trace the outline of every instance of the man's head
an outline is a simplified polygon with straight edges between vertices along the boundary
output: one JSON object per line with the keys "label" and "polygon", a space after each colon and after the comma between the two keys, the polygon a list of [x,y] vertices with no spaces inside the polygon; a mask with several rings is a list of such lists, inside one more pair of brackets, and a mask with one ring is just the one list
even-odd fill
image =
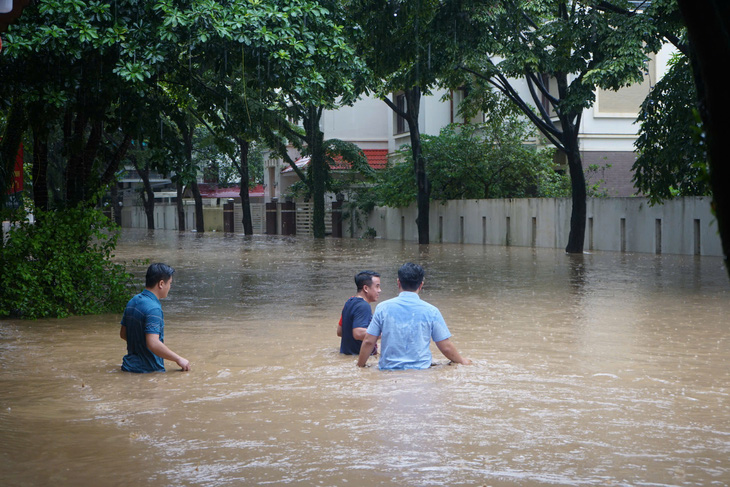
{"label": "man's head", "polygon": [[425,273],[424,269],[420,265],[408,262],[404,264],[398,271],[398,279],[400,286],[403,291],[409,291],[413,292],[418,291],[424,279]]}
{"label": "man's head", "polygon": [[380,274],[373,271],[366,270],[358,273],[355,277],[355,282],[357,287],[357,291],[367,302],[376,302],[381,291],[380,282]]}
{"label": "man's head", "polygon": [[147,270],[145,287],[150,290],[161,299],[167,297],[171,284],[173,275],[175,271],[172,267],[162,263],[156,263],[150,265]]}

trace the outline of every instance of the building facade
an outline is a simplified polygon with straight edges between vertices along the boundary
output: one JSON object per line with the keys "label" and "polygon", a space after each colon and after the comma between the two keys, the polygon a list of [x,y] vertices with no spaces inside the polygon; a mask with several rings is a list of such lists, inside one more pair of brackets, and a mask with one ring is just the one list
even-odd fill
{"label": "building facade", "polygon": [[[673,49],[668,47],[652,56],[643,82],[623,88],[618,91],[597,90],[595,104],[584,111],[581,121],[579,140],[584,169],[592,168],[586,174],[589,183],[601,183],[600,187],[608,196],[625,197],[637,195],[632,181],[633,175],[632,167],[636,158],[634,146],[639,127],[636,122],[640,107],[653,85],[666,71]],[[326,139],[336,138],[354,143],[364,150],[386,150],[390,155],[403,145],[410,143],[407,127],[383,101],[366,95],[351,106],[325,112],[320,123]],[[419,116],[419,126],[423,134],[436,135],[449,123],[465,121],[457,112],[463,97],[463,92],[440,89],[422,98]],[[267,161],[265,173],[266,201],[284,198],[291,183],[290,177],[293,173],[282,159],[271,158]],[[517,80],[514,84],[523,98],[527,100],[531,99],[526,84]],[[299,159],[299,155],[292,148],[290,156],[294,159]],[[395,92],[391,99],[398,105],[399,94]],[[559,154],[556,163],[561,164],[561,158]],[[484,120],[469,120],[476,123]]]}

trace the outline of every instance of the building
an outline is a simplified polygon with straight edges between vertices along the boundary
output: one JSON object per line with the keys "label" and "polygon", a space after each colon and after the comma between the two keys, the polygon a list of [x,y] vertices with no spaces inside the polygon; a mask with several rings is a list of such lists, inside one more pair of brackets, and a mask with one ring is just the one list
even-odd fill
{"label": "building", "polygon": [[[665,73],[673,48],[667,47],[651,58],[644,82],[627,87],[617,91],[597,90],[595,103],[584,112],[581,121],[579,140],[584,169],[595,166],[596,170],[587,172],[587,180],[593,184],[602,180],[601,187],[610,196],[626,197],[637,195],[632,181],[633,175],[632,167],[636,158],[634,144],[639,128],[635,122],[642,102],[658,79]],[[390,155],[403,145],[410,142],[407,126],[400,122],[398,116],[382,101],[367,95],[353,105],[325,112],[321,124],[326,139],[336,138],[354,143],[366,152],[386,150]],[[458,114],[459,103],[465,98],[463,92],[440,89],[422,98],[419,116],[419,125],[423,134],[437,135],[443,127],[450,123],[465,121]],[[265,162],[266,202],[285,197],[288,189],[296,179],[296,175],[283,160],[274,158]],[[518,91],[526,99],[530,99],[526,84],[517,82]],[[397,104],[400,95],[396,93],[391,99]]]}

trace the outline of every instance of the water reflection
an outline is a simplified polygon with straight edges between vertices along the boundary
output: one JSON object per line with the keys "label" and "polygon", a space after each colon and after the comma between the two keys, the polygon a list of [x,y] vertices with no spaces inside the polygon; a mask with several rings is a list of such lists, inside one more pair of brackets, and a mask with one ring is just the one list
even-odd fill
{"label": "water reflection", "polygon": [[[131,231],[123,235],[116,258],[164,261],[178,269],[170,297],[164,301],[168,343],[193,361],[193,372],[137,376],[118,371],[125,344],[118,338],[119,315],[32,322],[5,321],[0,323],[0,477],[3,485],[151,484],[177,486],[258,485],[597,485],[723,485],[730,476],[730,359],[728,355],[728,283],[720,259],[604,253],[569,256],[560,251],[456,245],[421,246],[397,242],[230,236],[219,234]],[[427,268],[423,298],[440,307],[461,351],[477,363],[471,367],[436,366],[427,371],[384,373],[374,368],[356,369],[353,358],[339,356],[334,330],[343,302],[354,293],[353,273],[366,267],[382,272],[383,300],[395,295],[397,266],[410,259]],[[145,264],[134,269],[142,277]]]}

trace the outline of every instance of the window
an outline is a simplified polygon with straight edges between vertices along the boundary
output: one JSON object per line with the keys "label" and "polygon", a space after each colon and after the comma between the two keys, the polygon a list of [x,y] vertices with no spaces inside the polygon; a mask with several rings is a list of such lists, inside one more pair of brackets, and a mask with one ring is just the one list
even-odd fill
{"label": "window", "polygon": [[[451,92],[450,122],[469,123],[471,119],[459,114],[459,110],[462,104],[469,94],[469,88],[464,86],[463,86]],[[477,120],[484,121],[486,120],[483,113],[482,115],[478,111],[475,115]]]}
{"label": "window", "polygon": [[[401,134],[407,132],[408,130],[407,124],[405,118],[396,113],[396,134]],[[397,109],[401,111],[406,112],[406,99],[405,94],[396,95],[396,103]]]}
{"label": "window", "polygon": [[636,118],[642,103],[649,93],[657,78],[656,73],[656,55],[652,54],[649,58],[649,62],[645,72],[643,82],[624,87],[617,91],[600,89],[596,90],[596,101],[594,105],[594,112],[596,117]]}

